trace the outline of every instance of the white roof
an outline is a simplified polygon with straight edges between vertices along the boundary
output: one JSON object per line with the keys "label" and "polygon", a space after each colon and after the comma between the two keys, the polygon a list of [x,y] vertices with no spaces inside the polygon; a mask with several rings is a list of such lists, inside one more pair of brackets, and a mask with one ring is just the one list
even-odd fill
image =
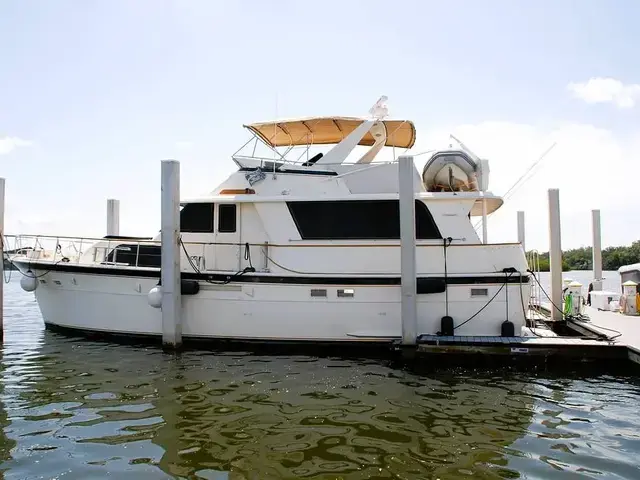
{"label": "white roof", "polygon": [[635,270],[640,271],[640,263],[637,263],[633,264],[620,266],[618,270],[619,273],[623,273],[633,271]]}

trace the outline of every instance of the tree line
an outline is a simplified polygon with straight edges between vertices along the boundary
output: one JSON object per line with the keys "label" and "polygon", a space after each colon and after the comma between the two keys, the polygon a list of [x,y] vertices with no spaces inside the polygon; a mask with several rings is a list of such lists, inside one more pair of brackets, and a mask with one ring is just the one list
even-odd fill
{"label": "tree line", "polygon": [[[634,242],[629,246],[622,246],[608,247],[602,250],[602,266],[604,271],[615,271],[621,266],[636,263],[640,263],[640,239]],[[562,258],[563,271],[578,270],[593,270],[592,253],[592,247],[584,247],[580,248],[563,251]],[[539,253],[540,271],[549,271],[549,252]],[[531,252],[527,252],[528,258]]]}

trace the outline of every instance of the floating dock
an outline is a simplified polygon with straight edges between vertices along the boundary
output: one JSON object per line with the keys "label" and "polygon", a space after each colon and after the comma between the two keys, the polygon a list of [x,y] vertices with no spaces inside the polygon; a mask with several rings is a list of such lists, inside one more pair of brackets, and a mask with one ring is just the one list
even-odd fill
{"label": "floating dock", "polygon": [[[541,337],[521,336],[511,337],[489,336],[450,336],[424,335],[420,336],[416,348],[416,356],[421,357],[438,357],[438,364],[451,363],[479,366],[489,364],[495,365],[526,364],[564,366],[589,363],[612,367],[615,362],[617,367],[627,368],[632,366],[629,361],[630,351],[627,345],[617,339],[612,340],[598,332],[587,331],[585,336],[567,336]],[[640,360],[640,348],[635,354]]]}
{"label": "floating dock", "polygon": [[636,315],[626,315],[616,312],[600,310],[592,307],[586,306],[584,312],[589,317],[589,321],[575,320],[568,320],[567,325],[574,330],[582,334],[591,335],[597,335],[613,337],[616,345],[623,346],[627,351],[628,359],[640,365],[640,316]]}
{"label": "floating dock", "polygon": [[575,332],[575,335],[544,336],[539,334],[540,329],[532,330],[532,336],[501,337],[497,336],[455,336],[421,335],[418,339],[416,351],[418,356],[442,356],[439,360],[468,358],[468,363],[477,364],[490,362],[499,364],[520,363],[548,364],[552,363],[556,365],[581,363],[598,364],[604,368],[615,365],[630,368],[640,367],[640,315],[626,315],[617,312],[600,310],[585,305],[582,319],[571,318],[558,322],[552,322],[551,317],[532,310],[530,318],[540,324],[547,322],[558,329]]}
{"label": "floating dock", "polygon": [[[451,363],[477,366],[489,364],[502,366],[517,364],[568,367],[573,367],[577,364],[589,364],[590,368],[609,369],[613,367],[625,369],[636,369],[640,364],[640,316],[631,316],[609,311],[601,311],[591,307],[584,307],[583,316],[584,320],[572,319],[552,321],[551,308],[543,304],[539,309],[530,309],[528,316],[530,324],[537,325],[533,328],[524,328],[525,336],[502,337],[498,336],[465,336],[419,335],[414,352],[405,349],[405,353],[424,359],[438,358],[437,366]],[[552,333],[552,328],[560,333]]]}

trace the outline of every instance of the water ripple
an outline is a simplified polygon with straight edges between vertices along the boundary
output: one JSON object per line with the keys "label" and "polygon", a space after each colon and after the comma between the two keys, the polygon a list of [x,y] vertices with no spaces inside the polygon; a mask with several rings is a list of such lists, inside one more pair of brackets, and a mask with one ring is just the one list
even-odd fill
{"label": "water ripple", "polygon": [[45,332],[35,303],[14,280],[6,286],[5,339],[1,354],[0,411],[0,457],[4,479],[83,478],[335,479],[512,478],[639,478],[640,424],[637,413],[640,383],[633,379],[604,376],[589,378],[556,378],[549,376],[466,371],[424,375],[395,369],[381,361],[295,356],[259,356],[235,352],[188,352],[180,356],[164,355],[160,349],[91,342]]}

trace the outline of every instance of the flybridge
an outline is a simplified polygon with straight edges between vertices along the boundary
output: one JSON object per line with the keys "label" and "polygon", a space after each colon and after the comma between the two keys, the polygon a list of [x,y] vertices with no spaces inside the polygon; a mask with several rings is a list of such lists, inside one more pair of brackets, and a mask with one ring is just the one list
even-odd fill
{"label": "flybridge", "polygon": [[[384,104],[386,97],[381,97],[370,111],[372,117],[366,118],[333,116],[303,118],[255,123],[244,125],[253,135],[232,157],[240,168],[254,168],[259,167],[263,170],[282,170],[286,168],[301,168],[305,170],[329,170],[336,171],[336,167],[343,165],[357,147],[371,147],[353,163],[345,164],[350,166],[367,164],[372,162],[384,147],[393,149],[391,161],[397,161],[396,149],[408,150],[414,146],[416,138],[416,127],[411,120],[384,120],[387,110]],[[266,148],[269,152],[264,156],[256,155],[257,147]],[[318,151],[322,146],[333,146],[327,151]],[[251,148],[251,153],[246,152]]]}
{"label": "flybridge", "polygon": [[[261,200],[269,197],[310,195],[322,198],[363,194],[368,195],[398,194],[398,157],[416,145],[416,127],[411,120],[387,120],[386,97],[382,97],[371,109],[369,117],[321,116],[245,124],[252,136],[232,157],[239,168],[212,194],[219,195],[222,191],[251,188]],[[415,171],[414,191],[420,195],[430,193],[442,199],[454,193],[459,200],[469,195],[475,199],[470,215],[484,217],[502,206],[503,200],[488,192],[489,174],[488,161],[479,158],[457,139],[451,136],[459,145],[454,149],[433,151],[421,172]]]}
{"label": "flybridge", "polygon": [[[388,112],[385,103],[388,97],[382,96],[370,110],[371,118],[345,117],[314,117],[254,123],[243,126],[251,132],[252,136],[232,157],[240,169],[246,172],[246,180],[252,185],[263,180],[266,172],[313,173],[324,174],[353,172],[374,162],[377,166],[382,163],[397,163],[397,155],[407,153],[416,143],[416,129],[412,120],[394,120],[384,119]],[[480,159],[461,142],[452,136],[460,144],[460,149],[449,151],[436,151],[427,162],[422,173],[423,190],[435,192],[488,191],[489,162]],[[352,155],[358,147],[370,147],[354,161]],[[255,153],[258,147],[265,148],[270,152],[264,156]],[[328,151],[319,151],[322,146],[331,146]],[[389,151],[386,161],[380,158]]]}

